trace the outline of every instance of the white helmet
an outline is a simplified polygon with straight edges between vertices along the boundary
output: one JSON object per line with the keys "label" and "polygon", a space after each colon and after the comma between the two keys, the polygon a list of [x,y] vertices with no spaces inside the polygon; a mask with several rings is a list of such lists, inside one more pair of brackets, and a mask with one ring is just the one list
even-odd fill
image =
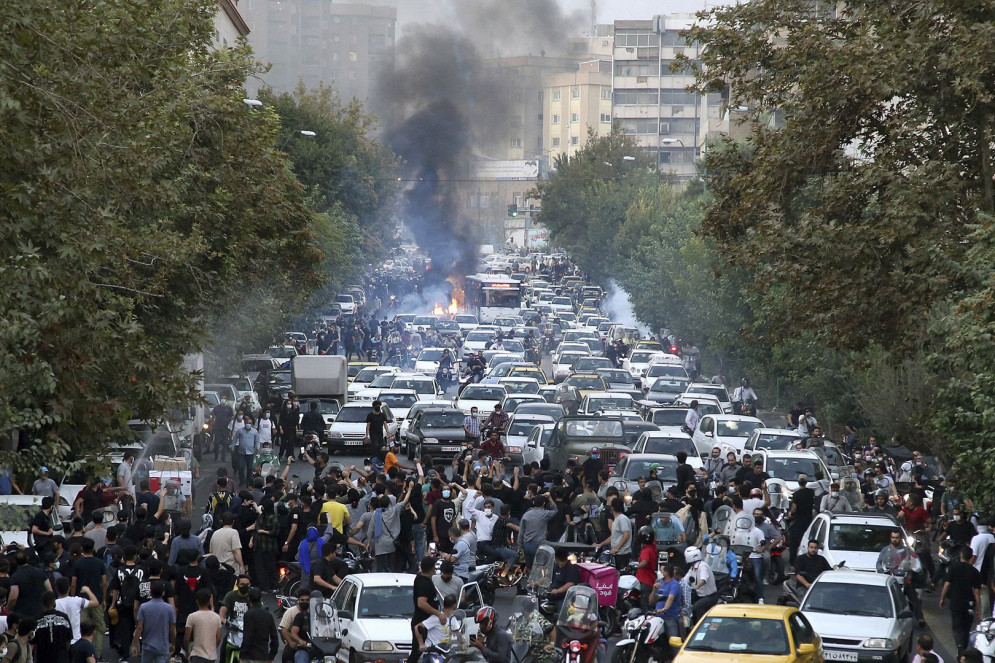
{"label": "white helmet", "polygon": [[685,551],[684,555],[686,564],[692,565],[702,560],[702,552],[698,547],[694,546],[689,546]]}

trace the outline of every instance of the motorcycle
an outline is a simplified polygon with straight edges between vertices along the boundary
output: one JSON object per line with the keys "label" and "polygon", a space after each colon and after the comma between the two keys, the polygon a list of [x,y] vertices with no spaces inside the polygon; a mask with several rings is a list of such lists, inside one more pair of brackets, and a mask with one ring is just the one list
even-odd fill
{"label": "motorcycle", "polygon": [[555,651],[548,637],[553,628],[554,624],[541,615],[537,608],[537,602],[534,596],[524,595],[515,597],[512,607],[512,613],[508,621],[507,628],[512,639],[512,663],[533,663],[541,659],[552,659],[551,654]]}
{"label": "motorcycle", "polygon": [[969,646],[976,649],[982,653],[984,663],[991,663],[995,662],[995,618],[988,618],[980,621],[969,635]]}
{"label": "motorcycle", "polygon": [[225,625],[225,637],[222,652],[221,663],[235,663],[239,662],[240,650],[243,640],[243,619],[241,616],[237,617],[232,616],[227,619]]}
{"label": "motorcycle", "polygon": [[596,590],[584,585],[575,585],[568,590],[558,614],[555,627],[556,646],[563,654],[562,663],[593,663],[597,660],[598,650],[601,644],[602,636],[598,612],[598,596]]}
{"label": "motorcycle", "polygon": [[663,619],[655,615],[648,613],[644,614],[638,607],[629,612],[622,628],[624,636],[617,642],[610,663],[648,663],[651,653],[654,659],[658,659],[660,655],[654,646],[665,632]]}
{"label": "motorcycle", "polygon": [[939,542],[938,547],[937,559],[939,563],[937,567],[934,584],[938,586],[942,585],[946,578],[947,572],[951,563],[958,558],[959,548],[950,537],[946,537]]}
{"label": "motorcycle", "polygon": [[618,584],[618,591],[616,604],[620,613],[628,615],[634,609],[639,609],[641,605],[640,584],[634,575],[628,574],[620,576]]}
{"label": "motorcycle", "polygon": [[308,660],[312,663],[323,663],[329,660],[335,660],[335,656],[341,648],[341,639],[334,636],[334,607],[331,600],[326,598],[318,591],[313,591],[310,596],[309,609],[310,613],[308,639]]}

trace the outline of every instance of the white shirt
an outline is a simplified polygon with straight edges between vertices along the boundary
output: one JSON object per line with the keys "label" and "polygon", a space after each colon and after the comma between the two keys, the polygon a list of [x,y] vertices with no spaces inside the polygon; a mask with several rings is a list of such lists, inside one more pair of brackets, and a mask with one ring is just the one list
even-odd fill
{"label": "white shirt", "polygon": [[696,589],[699,597],[709,596],[715,593],[717,590],[714,574],[708,565],[702,562],[698,562],[689,570],[687,580],[692,589],[695,589],[699,583],[703,581],[704,583],[701,587]]}
{"label": "white shirt", "polygon": [[766,538],[761,529],[755,526],[754,526],[749,535],[749,544],[751,548],[750,558],[763,558],[763,553],[757,550],[765,543]]}
{"label": "white shirt", "polygon": [[475,531],[478,542],[490,542],[494,526],[498,518],[498,516],[492,512],[490,516],[487,516],[484,511],[471,508],[470,512],[475,523]]}
{"label": "white shirt", "polygon": [[689,408],[685,420],[685,427],[692,431],[696,431],[699,423],[700,418],[696,410],[692,408]]}
{"label": "white shirt", "polygon": [[120,485],[127,488],[132,495],[134,495],[133,474],[131,465],[126,462],[122,461],[117,472]]}
{"label": "white shirt", "polygon": [[432,615],[421,624],[426,629],[427,633],[424,640],[426,649],[435,646],[446,640],[448,636],[446,626],[436,615]]}
{"label": "white shirt", "polygon": [[758,399],[756,394],[752,387],[745,387],[740,386],[734,390],[733,401],[744,401],[750,399],[757,401]]}
{"label": "white shirt", "polygon": [[68,616],[72,630],[72,644],[81,639],[80,631],[81,611],[88,606],[89,600],[85,598],[77,596],[69,596],[56,599],[56,610],[63,612]]}
{"label": "white shirt", "polygon": [[752,514],[756,509],[764,509],[764,500],[761,498],[749,498],[744,500],[743,501],[743,512]]}
{"label": "white shirt", "polygon": [[970,543],[972,553],[976,559],[973,566],[980,572],[986,550],[989,545],[995,542],[995,535],[992,534],[990,528],[985,526],[978,526],[978,533],[972,539]]}
{"label": "white shirt", "polygon": [[814,417],[809,417],[801,416],[798,421],[797,432],[804,437],[809,437],[812,429],[818,425],[818,423]]}
{"label": "white shirt", "polygon": [[261,418],[258,423],[258,429],[261,444],[266,443],[272,443],[272,432],[273,424],[271,419]]}

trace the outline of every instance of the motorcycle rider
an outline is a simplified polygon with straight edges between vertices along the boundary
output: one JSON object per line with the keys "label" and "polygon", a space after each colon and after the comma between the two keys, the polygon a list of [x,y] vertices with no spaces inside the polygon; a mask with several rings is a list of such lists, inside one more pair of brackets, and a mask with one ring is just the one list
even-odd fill
{"label": "motorcycle rider", "polygon": [[838,481],[833,481],[830,486],[830,492],[824,495],[821,500],[820,507],[820,511],[829,511],[833,513],[848,513],[854,511],[846,497],[841,494]]}
{"label": "motorcycle rider", "polygon": [[904,579],[903,590],[919,621],[919,627],[925,626],[925,622],[923,618],[921,601],[915,589],[908,576],[919,572],[922,568],[918,558],[912,550],[907,547],[900,531],[891,531],[890,536],[890,541],[880,552],[876,564],[877,572],[895,575]]}
{"label": "motorcycle rider", "polygon": [[492,412],[484,422],[482,428],[494,428],[499,432],[504,430],[510,418],[508,414],[504,412],[500,404],[495,404]]}
{"label": "motorcycle rider", "polygon": [[482,352],[479,352],[470,356],[467,361],[467,370],[472,377],[471,382],[476,383],[480,382],[483,378],[484,372],[486,366],[484,361]]}
{"label": "motorcycle rider", "polygon": [[645,611],[649,611],[649,603],[656,580],[656,570],[658,555],[655,534],[652,528],[648,526],[640,527],[637,535],[637,539],[641,547],[636,568],[635,574],[640,586],[640,607]]}
{"label": "motorcycle rider", "polygon": [[685,561],[689,567],[685,578],[692,590],[692,613],[695,620],[706,612],[717,603],[719,597],[714,575],[710,567],[702,561],[702,552],[697,546],[689,546],[685,551]]}
{"label": "motorcycle rider", "polygon": [[889,495],[887,490],[883,489],[877,489],[874,494],[874,504],[867,509],[868,512],[874,514],[885,514],[897,519],[897,509],[888,499]]}
{"label": "motorcycle rider", "polygon": [[558,609],[570,587],[581,584],[579,569],[569,558],[569,552],[565,549],[556,549],[554,556],[554,565],[552,571],[548,594],[550,600],[555,602]]}
{"label": "motorcycle rider", "polygon": [[741,379],[740,386],[735,389],[732,397],[733,405],[733,413],[746,414],[747,403],[751,402],[755,404],[758,399],[755,391],[754,391],[748,378],[745,377]]}
{"label": "motorcycle rider", "polygon": [[480,608],[475,616],[475,621],[479,626],[479,633],[469,644],[479,649],[487,663],[507,663],[511,658],[511,649],[512,645],[510,635],[502,628],[496,628],[497,613],[491,606],[485,606]]}
{"label": "motorcycle rider", "polygon": [[803,594],[822,573],[832,568],[827,559],[819,554],[820,547],[817,540],[813,539],[808,541],[806,554],[797,557],[794,564],[795,572],[794,576],[786,580],[784,590],[786,595],[791,594],[800,599]]}
{"label": "motorcycle rider", "polygon": [[303,416],[301,423],[302,434],[305,436],[312,434],[316,435],[321,442],[325,437],[325,421],[319,410],[318,403],[315,399],[308,403],[308,410]]}

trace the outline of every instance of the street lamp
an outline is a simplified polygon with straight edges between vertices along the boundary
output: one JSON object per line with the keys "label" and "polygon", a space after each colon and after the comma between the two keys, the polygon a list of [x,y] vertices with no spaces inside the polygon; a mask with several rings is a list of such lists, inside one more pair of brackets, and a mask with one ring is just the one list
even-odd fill
{"label": "street lamp", "polygon": [[245,98],[241,101],[251,108],[263,107],[263,104],[259,99]]}
{"label": "street lamp", "polygon": [[308,138],[312,138],[316,137],[316,132],[309,130],[297,130],[288,135],[277,147],[278,150],[282,150],[290,140],[292,137],[298,136]]}
{"label": "street lamp", "polygon": [[691,162],[699,177],[699,178],[703,179],[702,174],[695,160],[693,151],[686,146],[681,139],[675,138],[664,138],[659,142],[663,145],[670,145],[679,144],[688,152],[691,157]]}

